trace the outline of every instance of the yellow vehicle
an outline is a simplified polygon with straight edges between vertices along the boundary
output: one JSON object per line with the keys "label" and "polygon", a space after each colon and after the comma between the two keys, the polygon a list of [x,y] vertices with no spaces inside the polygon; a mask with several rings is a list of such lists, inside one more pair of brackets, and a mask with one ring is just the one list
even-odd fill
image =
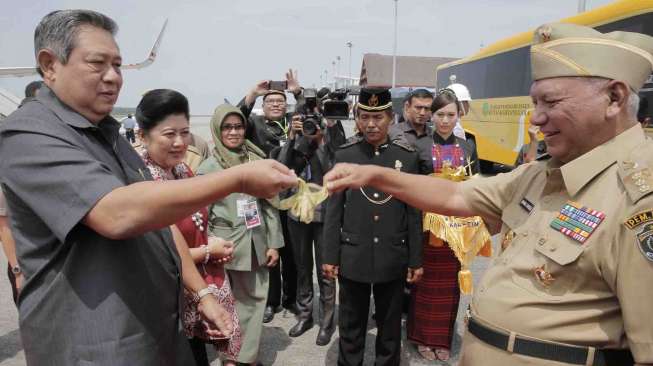
{"label": "yellow vehicle", "polygon": [[[451,83],[450,78],[455,75],[455,82],[463,84],[470,90],[473,99],[469,113],[461,120],[469,138],[475,139],[483,168],[487,168],[495,163],[513,165],[520,147],[530,141],[527,132],[532,105],[529,91],[531,83],[530,52],[532,34],[531,30],[500,41],[483,49],[475,55],[442,65],[437,68],[437,88],[443,88]],[[590,26],[602,32],[608,32],[618,30],[638,32],[653,36],[653,0],[621,0],[560,21]],[[649,79],[639,95],[649,99],[649,104],[653,104],[653,77]]]}

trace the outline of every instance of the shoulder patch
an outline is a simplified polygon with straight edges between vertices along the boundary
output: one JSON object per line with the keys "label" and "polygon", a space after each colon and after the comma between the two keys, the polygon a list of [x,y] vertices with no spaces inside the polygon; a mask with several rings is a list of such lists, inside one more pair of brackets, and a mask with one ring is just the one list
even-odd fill
{"label": "shoulder patch", "polygon": [[641,229],[636,233],[636,237],[637,243],[641,251],[645,258],[652,262],[653,262],[653,223],[650,222],[643,225]]}
{"label": "shoulder patch", "polygon": [[396,139],[391,141],[392,144],[400,147],[410,152],[414,152],[416,151],[414,147],[412,146],[407,142],[403,139]]}
{"label": "shoulder patch", "polygon": [[642,224],[653,221],[653,210],[649,210],[642,212],[638,213],[630,217],[624,221],[624,225],[629,229],[633,229],[637,227]]}
{"label": "shoulder patch", "polygon": [[347,139],[345,143],[339,146],[339,148],[346,148],[357,144],[363,141],[364,139],[361,135],[357,134],[347,138]]}

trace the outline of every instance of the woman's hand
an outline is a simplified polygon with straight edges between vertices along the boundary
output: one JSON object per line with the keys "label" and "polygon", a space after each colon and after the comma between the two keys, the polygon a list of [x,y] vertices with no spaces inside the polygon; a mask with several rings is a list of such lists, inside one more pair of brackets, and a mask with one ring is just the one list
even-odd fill
{"label": "woman's hand", "polygon": [[198,305],[198,310],[208,325],[206,332],[209,337],[217,337],[215,338],[229,337],[233,331],[233,326],[230,314],[220,305],[212,294],[209,294],[201,299]]}
{"label": "woman's hand", "polygon": [[224,240],[224,239],[217,237],[209,236],[207,245],[209,250],[210,256],[213,261],[220,263],[224,263],[228,262],[233,259],[233,253],[234,249],[233,242]]}

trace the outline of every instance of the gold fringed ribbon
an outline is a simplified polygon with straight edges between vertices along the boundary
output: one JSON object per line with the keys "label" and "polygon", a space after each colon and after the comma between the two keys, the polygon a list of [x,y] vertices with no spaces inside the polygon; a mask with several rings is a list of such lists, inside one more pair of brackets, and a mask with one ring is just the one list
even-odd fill
{"label": "gold fringed ribbon", "polygon": [[328,192],[326,188],[313,183],[307,183],[299,177],[298,179],[298,188],[295,194],[281,201],[279,205],[279,210],[290,210],[290,212],[302,222],[307,224],[313,221],[315,208],[328,197]]}
{"label": "gold fringed ribbon", "polygon": [[473,289],[473,279],[471,271],[467,270],[462,270],[458,272],[458,279],[459,287],[462,293],[467,294],[471,294]]}
{"label": "gold fringed ribbon", "polygon": [[[476,255],[488,256],[492,255],[491,237],[481,217],[477,216],[464,218],[464,217],[445,216],[432,213],[425,213],[423,221],[423,230],[430,232],[434,238],[447,242],[450,247],[461,264],[461,270],[458,275],[460,291],[469,295],[472,291],[472,277],[469,267]],[[439,240],[429,240],[430,245],[438,246],[442,245]]]}

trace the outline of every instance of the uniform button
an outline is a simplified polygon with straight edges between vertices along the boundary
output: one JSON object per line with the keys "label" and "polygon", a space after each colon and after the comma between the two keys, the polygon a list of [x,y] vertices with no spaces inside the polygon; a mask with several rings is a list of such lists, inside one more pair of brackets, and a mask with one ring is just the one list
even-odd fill
{"label": "uniform button", "polygon": [[375,151],[375,155],[377,156],[381,154],[380,153],[379,151]]}
{"label": "uniform button", "polygon": [[374,193],[373,196],[375,198],[379,198],[379,194],[378,193]]}
{"label": "uniform button", "polygon": [[374,221],[377,222],[379,221],[379,216],[377,215],[376,214],[373,218]]}
{"label": "uniform button", "polygon": [[374,243],[378,243],[379,241],[378,237],[374,237],[373,240]]}
{"label": "uniform button", "polygon": [[346,242],[350,242],[350,238],[346,238],[345,240]]}
{"label": "uniform button", "polygon": [[555,252],[557,248],[554,246],[553,246],[549,248],[550,253],[551,252]]}

